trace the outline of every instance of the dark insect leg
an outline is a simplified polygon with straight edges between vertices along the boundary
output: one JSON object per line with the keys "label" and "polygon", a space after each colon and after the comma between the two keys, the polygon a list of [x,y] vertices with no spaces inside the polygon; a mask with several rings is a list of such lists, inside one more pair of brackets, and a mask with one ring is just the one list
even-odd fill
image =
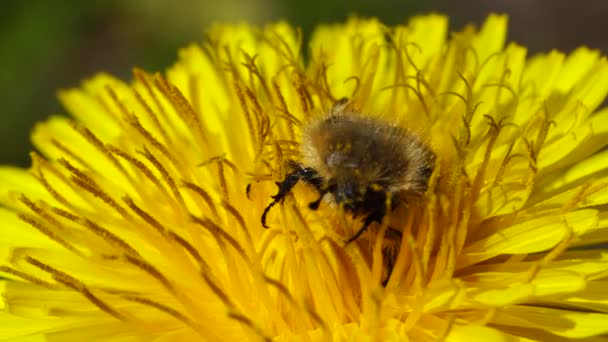
{"label": "dark insect leg", "polygon": [[371,213],[365,218],[363,225],[357,232],[355,235],[347,240],[346,245],[347,245],[354,241],[361,236],[361,234],[365,232],[369,226],[371,224],[374,222],[381,223],[383,218],[385,215],[385,209],[383,208],[380,210],[378,210]]}
{"label": "dark insect leg", "polygon": [[309,203],[309,208],[312,210],[317,210],[319,207],[320,203],[325,195],[326,194],[332,191],[333,187],[332,188],[331,186],[324,189],[318,189],[319,193],[319,195],[318,199],[314,201]]}
{"label": "dark insect leg", "polygon": [[268,213],[273,206],[278,203],[283,201],[285,197],[300,180],[312,185],[317,189],[318,175],[314,169],[310,168],[302,168],[291,173],[287,175],[285,179],[281,182],[276,183],[279,188],[279,190],[277,194],[271,197],[273,200],[265,209],[261,217],[261,222],[264,228],[269,228],[266,224],[266,218]]}
{"label": "dark insect leg", "polygon": [[[347,240],[346,246],[361,236],[373,222],[381,223],[385,215],[387,210],[392,210],[392,204],[394,200],[394,196],[382,190],[377,190],[373,188],[368,188],[368,190],[365,194],[364,201],[359,206],[366,209],[369,214],[365,217],[363,225],[356,233],[354,236]],[[353,214],[357,214],[355,210]]]}
{"label": "dark insect leg", "polygon": [[250,200],[251,200],[250,195],[251,187],[251,183],[249,183],[248,185],[247,183],[246,190],[246,197]]}
{"label": "dark insect leg", "polygon": [[389,226],[387,229],[385,236],[393,240],[398,240],[400,241],[402,237],[402,232],[396,229]]}
{"label": "dark insect leg", "polygon": [[386,286],[392,274],[396,259],[396,256],[394,252],[387,249],[383,249],[383,256],[384,262],[386,269],[386,274],[385,278],[382,282],[382,286]]}
{"label": "dark insect leg", "polygon": [[309,203],[309,208],[312,210],[317,210],[319,207],[321,201],[323,197],[327,192],[328,191],[324,191],[322,192],[321,192],[317,200],[314,201]]}

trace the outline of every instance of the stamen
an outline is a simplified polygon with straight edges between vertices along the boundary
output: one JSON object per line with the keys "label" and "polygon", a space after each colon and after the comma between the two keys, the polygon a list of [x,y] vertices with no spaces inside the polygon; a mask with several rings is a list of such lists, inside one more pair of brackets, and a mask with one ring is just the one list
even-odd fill
{"label": "stamen", "polygon": [[199,186],[193,183],[183,180],[182,179],[182,183],[185,188],[192,190],[198,194],[203,200],[206,204],[208,208],[211,212],[213,217],[217,220],[219,221],[220,220],[219,215],[211,197],[206,191]]}
{"label": "stamen", "polygon": [[[454,271],[456,259],[456,254],[455,250],[457,231],[461,223],[461,215],[463,208],[468,206],[470,202],[468,202],[464,199],[470,191],[470,184],[468,184],[468,178],[462,177],[461,181],[455,184],[454,194],[450,199],[447,216],[454,219],[447,222],[446,231],[442,234],[442,238],[438,252],[435,261],[435,268],[433,276],[438,277],[436,279],[450,277]],[[426,273],[427,269],[422,270]]]}
{"label": "stamen", "polygon": [[168,143],[172,143],[165,129],[163,124],[161,124],[158,117],[155,113],[158,111],[161,117],[168,117],[164,109],[153,90],[151,85],[149,81],[149,77],[142,69],[135,68],[133,72],[135,79],[139,81],[143,85],[156,106],[157,110],[156,111],[152,110],[150,106],[146,103],[142,95],[137,91],[135,93],[137,99],[144,108],[146,112],[151,119],[154,124],[156,129],[160,132],[164,139]]}
{"label": "stamen", "polygon": [[602,183],[594,185],[590,183],[586,183],[579,187],[578,191],[574,195],[570,200],[566,201],[560,209],[563,214],[575,208],[580,204],[588,197],[608,187],[608,183]]}
{"label": "stamen", "polygon": [[155,148],[163,155],[169,160],[177,167],[180,165],[177,159],[175,159],[174,155],[170,153],[166,146],[164,145],[152,135],[152,133],[144,128],[140,122],[138,117],[132,114],[131,114],[126,117],[127,122],[137,131]]}
{"label": "stamen", "polygon": [[195,323],[195,322],[179,311],[168,306],[152,300],[151,299],[135,296],[127,295],[123,295],[122,298],[126,300],[134,302],[158,309],[160,311],[164,312],[182,322],[193,329],[193,330],[198,332],[199,328]]}
{"label": "stamen", "polygon": [[[384,253],[385,235],[388,228],[388,220],[382,220],[380,226],[373,243],[372,252],[372,276],[375,283],[379,284],[387,280],[382,278],[386,263],[385,257]],[[389,274],[387,269],[387,274]]]}
{"label": "stamen", "polygon": [[307,115],[310,113],[312,102],[310,95],[307,91],[300,76],[300,77],[296,78],[295,80],[295,84],[296,90],[299,96],[302,112]]}
{"label": "stamen", "polygon": [[164,167],[148,149],[145,146],[143,152],[139,151],[139,153],[146,157],[155,167],[162,175],[164,180],[167,184],[171,190],[174,196],[178,201],[182,208],[187,208],[186,204],[174,180],[169,173]]}
{"label": "stamen", "polygon": [[252,103],[253,104],[255,117],[257,120],[257,128],[260,134],[257,136],[261,136],[261,129],[263,117],[266,116],[261,105],[260,104],[257,97],[250,88],[245,88],[245,92],[251,104]]}
{"label": "stamen", "polygon": [[258,135],[257,135],[254,127],[252,118],[244,95],[240,85],[239,84],[236,79],[233,83],[234,88],[241,107],[245,116],[250,135],[254,144],[257,145],[260,143],[257,140]]}
{"label": "stamen", "polygon": [[[133,180],[126,170],[124,168],[118,161],[111,152],[106,149],[104,143],[95,136],[87,127],[80,125],[74,124],[73,128],[79,133],[91,144],[105,156],[117,169],[130,180]],[[95,168],[89,168],[92,170]]]}
{"label": "stamen", "polygon": [[260,143],[255,155],[261,155],[266,144],[267,139],[270,134],[271,128],[270,118],[266,115],[261,118],[263,119],[262,120],[260,126],[260,138],[259,136]]}
{"label": "stamen", "polygon": [[156,74],[154,81],[155,84],[161,92],[169,101],[174,107],[176,112],[184,122],[185,124],[193,129],[195,134],[200,142],[201,147],[207,146],[208,141],[198,113],[196,113],[178,88],[173,85],[167,80],[159,74]]}
{"label": "stamen", "polygon": [[410,47],[415,47],[419,54],[423,53],[422,52],[422,49],[419,44],[415,43],[416,42],[407,41],[403,47],[399,48],[399,51],[402,51],[404,55],[405,55],[407,60],[416,73],[416,74],[420,73],[420,69],[418,67],[414,62],[410,55],[410,53],[408,49]]}
{"label": "stamen", "polygon": [[113,233],[94,222],[88,219],[84,218],[78,218],[77,223],[79,223],[90,230],[94,233],[102,238],[111,245],[116,246],[123,250],[127,256],[133,256],[140,257],[140,254],[131,246],[126,242]]}
{"label": "stamen", "polygon": [[279,230],[271,229],[273,230],[267,230],[265,234],[263,235],[261,241],[257,244],[259,245],[258,250],[258,256],[259,254],[262,260],[267,257],[270,253],[268,250],[272,246],[271,244],[275,238],[281,237],[283,233]]}
{"label": "stamen", "polygon": [[[472,90],[470,84],[463,75],[459,72],[458,74],[460,79],[464,81],[467,92],[466,97],[454,91],[449,91],[438,94],[439,95],[450,95],[455,96],[461,100],[464,103],[466,112],[465,116],[463,116],[463,120],[469,131],[469,137],[470,139],[470,127],[468,127],[474,114],[481,103],[477,103],[471,108]],[[468,138],[466,141],[467,145],[469,142]]]}
{"label": "stamen", "polygon": [[542,113],[542,123],[540,128],[537,134],[536,140],[534,142],[534,154],[535,158],[538,156],[544,144],[548,134],[551,124],[555,124],[555,122],[547,119],[549,113],[545,103],[545,107]]}
{"label": "stamen", "polygon": [[258,134],[256,140],[258,141],[256,150],[258,154],[263,150],[264,144],[264,139],[270,131],[270,119],[266,112],[265,113],[260,104],[256,95],[247,87],[246,92],[248,97],[254,106],[254,112],[257,125]]}
{"label": "stamen", "polygon": [[208,165],[212,163],[223,163],[229,167],[232,171],[233,172],[238,172],[238,168],[235,164],[225,157],[225,153],[222,154],[214,157],[212,157],[201,163],[197,165],[200,166],[204,166]]}
{"label": "stamen", "polygon": [[446,340],[450,333],[456,321],[456,315],[452,314],[448,314],[448,321],[446,327],[441,332],[437,338],[437,341],[440,342],[446,341]]}
{"label": "stamen", "polygon": [[52,224],[52,226],[60,230],[65,231],[65,227],[62,226],[59,221],[58,221],[47,212],[37,205],[26,196],[22,193],[18,200],[28,207],[28,208],[38,215],[43,218],[47,221]]}
{"label": "stamen", "polygon": [[201,271],[201,275],[209,287],[220,299],[224,304],[230,308],[231,308],[235,307],[234,303],[230,300],[230,298],[215,281],[210,278],[210,274]]}
{"label": "stamen", "polygon": [[256,88],[255,82],[257,77],[257,79],[263,87],[264,85],[264,80],[262,77],[258,77],[259,75],[259,71],[255,65],[255,61],[258,57],[258,53],[252,56],[248,54],[244,49],[240,49],[240,57],[245,61],[240,63],[236,66],[243,66],[248,72],[248,79],[247,77],[248,84],[243,80],[245,84],[252,88]]}
{"label": "stamen", "polygon": [[223,159],[222,157],[222,162],[230,168],[233,173],[237,173],[238,172],[238,168],[236,164],[230,161],[229,159],[224,157]]}
{"label": "stamen", "polygon": [[185,249],[195,260],[199,265],[201,267],[201,271],[208,273],[210,273],[212,268],[209,265],[202,257],[196,248],[195,248],[186,240],[173,231],[169,231],[169,237],[175,241]]}
{"label": "stamen", "polygon": [[62,238],[61,239],[60,235],[55,233],[52,228],[45,225],[40,222],[35,218],[27,214],[20,213],[16,216],[23,221],[29,224],[33,227],[52,240],[56,242],[68,250],[79,256],[82,256],[82,253],[75,247]]}
{"label": "stamen", "polygon": [[489,138],[486,147],[483,160],[479,169],[473,182],[472,192],[475,196],[473,200],[481,194],[481,188],[483,185],[487,168],[493,151],[494,145],[501,131],[502,127],[502,121],[495,123],[494,118],[488,115],[484,115],[490,122],[490,127],[486,135],[487,138]]}
{"label": "stamen", "polygon": [[51,267],[32,257],[27,256],[26,261],[36,267],[52,275],[55,280],[67,286],[84,295],[87,299],[101,310],[122,321],[126,320],[125,316],[121,314],[105,302],[91,292],[84,283],[73,277],[63,272]]}
{"label": "stamen", "polygon": [[[416,87],[413,86],[407,83],[397,83],[384,87],[380,89],[381,91],[393,89],[400,87],[411,90],[416,96],[423,109],[426,118],[431,118],[431,114],[423,94],[422,94],[420,86],[420,78],[418,75],[416,78]],[[406,76],[406,79],[410,77],[412,76]]]}
{"label": "stamen", "polygon": [[[488,66],[490,61],[495,58],[503,54],[503,52],[499,51],[492,53],[483,60],[479,66],[479,67],[475,73],[477,75],[479,75],[483,70],[486,66]],[[479,57],[476,50],[472,48],[471,50],[473,51],[476,61],[478,61]]]}
{"label": "stamen", "polygon": [[147,212],[135,204],[133,200],[129,197],[124,197],[123,199],[131,209],[135,212],[145,221],[151,226],[162,236],[176,242],[181,246],[193,257],[200,267],[203,267],[208,270],[210,269],[209,265],[205,262],[200,254],[197,249],[193,247],[190,243],[176,233],[172,231],[165,227],[158,221]]}
{"label": "stamen", "polygon": [[205,113],[203,111],[203,107],[200,100],[200,94],[202,93],[202,89],[200,89],[198,79],[199,81],[199,76],[194,74],[190,74],[188,78],[188,93],[190,97],[190,102],[194,111],[200,115],[201,117],[205,117]]}
{"label": "stamen", "polygon": [[[294,299],[285,285],[279,281],[271,278],[263,274],[264,281],[269,285],[273,286],[278,291],[279,295],[283,295],[287,300],[292,309],[301,312],[311,313],[311,311],[303,310],[302,306]],[[302,326],[304,322],[301,320],[295,320],[287,323],[297,326]],[[314,317],[312,314],[311,316],[315,321],[318,316],[313,311]],[[279,317],[284,320],[282,315],[276,315]],[[277,302],[277,306],[283,308],[278,304],[282,302]],[[324,322],[320,321],[319,323],[321,326]],[[279,312],[283,312],[280,309]],[[287,312],[292,312],[291,310]]]}
{"label": "stamen", "polygon": [[[401,51],[403,48],[396,43],[401,43],[402,38],[398,37],[399,41],[396,41],[394,36],[390,34],[384,34],[388,39],[388,47],[393,49],[395,52],[396,61],[395,66],[396,69],[394,73],[394,84],[404,84],[407,80],[405,69],[405,63],[403,59],[403,54]],[[396,108],[398,99],[398,95],[396,91],[392,91],[391,93],[390,108]],[[360,80],[357,82],[360,83]]]}
{"label": "stamen", "polygon": [[170,198],[169,194],[165,188],[158,179],[152,172],[143,162],[112,145],[107,145],[107,149],[114,154],[115,154],[122,158],[131,164],[136,168],[143,173],[144,176],[148,179],[154,184],[155,184],[158,189]]}
{"label": "stamen", "polygon": [[122,217],[130,221],[130,216],[125,209],[121,207],[118,203],[100,188],[94,180],[72,165],[65,159],[61,158],[58,162],[61,164],[73,174],[70,178],[71,181],[96,197],[100,199],[119,213],[120,213]]}
{"label": "stamen", "polygon": [[229,196],[226,178],[224,170],[224,167],[222,162],[218,163],[217,162],[218,168],[218,174],[220,181],[220,190],[222,194],[222,195],[226,201],[229,201]]}
{"label": "stamen", "polygon": [[[323,63],[320,69],[315,83],[313,83],[313,87],[317,90],[329,100],[331,104],[335,103],[337,100],[332,94],[328,79],[327,70],[329,69],[329,65]],[[314,103],[310,94],[306,88],[306,82],[301,79],[306,79],[306,75],[305,77],[300,76],[299,80],[301,81],[305,92],[306,97],[309,102],[311,107],[314,107]]]}
{"label": "stamen", "polygon": [[79,156],[64,145],[60,142],[53,138],[52,140],[51,138],[51,144],[55,146],[57,148],[64,154],[68,156],[72,159],[74,160],[87,169],[93,169],[90,164],[89,164],[85,161]]}
{"label": "stamen", "polygon": [[129,112],[122,101],[120,100],[118,96],[114,90],[114,88],[109,85],[105,85],[105,89],[108,94],[109,94],[110,98],[118,108],[123,118],[127,116]]}
{"label": "stamen", "polygon": [[219,162],[217,161],[221,162],[224,158],[226,154],[227,153],[223,153],[223,154],[211,157],[200,163],[196,166],[202,167],[206,166],[212,163]]}
{"label": "stamen", "polygon": [[402,235],[401,242],[399,248],[399,252],[396,259],[391,276],[386,286],[387,289],[394,289],[402,283],[403,276],[411,265],[410,261],[411,257],[411,252],[409,249],[409,244],[407,244],[407,239],[403,237],[412,234],[412,229],[414,220],[414,216],[412,212],[408,211],[407,219],[402,231]]}
{"label": "stamen", "polygon": [[424,273],[425,265],[423,265],[418,251],[418,247],[412,235],[405,235],[404,238],[405,238],[411,252],[412,258],[412,262],[414,266],[415,272],[413,275],[414,279],[414,283],[416,287],[416,293],[423,293],[426,286],[425,285],[426,274]]}
{"label": "stamen", "polygon": [[[292,212],[295,216],[299,222],[299,226],[303,228],[296,230],[297,236],[302,238],[305,242],[304,243],[305,245],[310,246],[316,245],[316,243],[313,243],[314,239],[312,232],[309,226],[307,221],[304,217],[302,213],[297,206],[294,204],[291,206]],[[287,222],[285,219],[282,221]],[[297,224],[292,227],[298,226]],[[300,234],[303,232],[304,234]]]}
{"label": "stamen", "polygon": [[419,92],[422,93],[420,86],[421,85],[423,85],[425,90],[429,93],[432,98],[435,98],[435,91],[425,78],[423,73],[419,71],[416,75],[417,76],[406,76],[406,79],[411,78],[415,78],[417,83],[417,87]]}
{"label": "stamen", "polygon": [[416,290],[415,294],[416,293],[412,307],[410,312],[406,314],[407,316],[403,324],[403,329],[407,332],[411,331],[411,330],[416,328],[416,323],[422,318],[424,307],[425,302],[424,301],[424,292],[417,292]]}
{"label": "stamen", "polygon": [[55,207],[52,207],[51,210],[56,214],[63,217],[68,219],[76,223],[79,223],[80,218],[78,215],[74,214],[71,213],[63,209]]}
{"label": "stamen", "polygon": [[269,284],[273,286],[282,294],[287,298],[290,303],[299,308],[299,306],[285,285],[281,282],[277,280],[271,278],[266,275],[263,275],[264,280]]}
{"label": "stamen", "polygon": [[[275,79],[273,82],[274,93],[278,100],[281,106],[281,110],[287,117],[286,123],[288,131],[289,136],[291,140],[295,140],[296,138],[295,136],[294,123],[299,124],[299,120],[298,120],[290,113],[287,105],[278,84]],[[267,134],[261,136],[263,142],[265,139]]]}
{"label": "stamen", "polygon": [[523,141],[526,146],[528,154],[529,166],[532,172],[530,173],[534,174],[538,173],[538,168],[536,151],[534,149],[534,141],[531,141],[524,137]]}
{"label": "stamen", "polygon": [[[301,38],[301,33],[298,28],[298,30],[296,33],[296,38],[297,42],[296,45],[298,48],[295,55],[291,49],[290,44],[285,40],[283,35],[277,32],[273,31],[269,32],[273,35],[270,37],[264,36],[263,41],[269,44],[281,57],[287,61],[288,65],[293,67],[297,67],[298,63],[296,56],[300,56]],[[280,44],[276,44],[277,41]]]}
{"label": "stamen", "polygon": [[451,271],[450,275],[452,275],[455,267],[456,258],[455,256],[460,255],[460,253],[463,249],[468,235],[468,231],[470,226],[471,212],[471,205],[472,201],[471,194],[470,190],[466,189],[463,195],[464,198],[461,207],[461,214],[458,226],[456,229],[456,234],[454,243],[454,257],[452,261],[454,265],[451,265]]}
{"label": "stamen", "polygon": [[50,289],[56,289],[58,285],[50,283],[38,278],[21,271],[12,268],[4,265],[0,265],[0,272],[13,275],[29,282],[36,285],[44,287]]}
{"label": "stamen", "polygon": [[526,281],[531,282],[538,274],[542,268],[547,266],[550,262],[558,258],[562,254],[569,248],[576,237],[574,231],[567,221],[565,217],[566,216],[562,216],[563,223],[567,228],[566,234],[560,243],[556,245],[553,249],[543,255],[539,261],[535,262],[528,272]]}
{"label": "stamen", "polygon": [[228,183],[226,179],[224,169],[224,165],[226,165],[232,170],[233,174],[237,173],[237,169],[236,165],[228,160],[224,155],[213,157],[202,163],[198,166],[204,166],[209,164],[214,163],[218,165],[218,174],[220,181],[220,190],[225,199],[229,200],[228,190],[227,185]]}
{"label": "stamen", "polygon": [[[330,277],[330,279],[340,279],[335,273],[337,270],[331,267],[327,259],[322,257],[324,255],[314,237],[311,230],[298,207],[294,203],[291,207],[292,212],[298,220],[299,225],[295,225],[303,228],[296,231],[303,241],[302,244],[307,247],[308,257],[315,259],[318,271],[308,275],[312,279],[312,283],[322,284],[326,287],[326,291],[320,291],[318,301],[326,303],[333,303],[333,298],[328,294],[335,293],[341,293],[337,282],[325,282],[320,280],[319,278],[323,273],[323,277]],[[328,305],[325,315],[331,317],[329,321],[337,321],[339,316],[339,308],[333,305]]]}
{"label": "stamen", "polygon": [[[421,246],[422,244],[422,256],[421,254],[422,263],[426,265],[430,265],[432,252],[436,249],[437,238],[437,232],[438,228],[437,223],[438,218],[436,214],[438,209],[437,206],[437,196],[431,196],[421,218],[421,227],[424,227],[425,233],[424,237],[418,240]],[[408,216],[408,224],[413,223],[415,214],[412,210],[408,215],[411,219]],[[435,267],[431,276],[431,279],[438,275],[437,268]]]}
{"label": "stamen", "polygon": [[417,73],[416,84],[416,91],[415,93],[418,98],[419,101],[427,118],[431,118],[431,113],[425,99],[424,94],[423,94],[420,86],[421,84],[421,78],[423,77],[421,73],[419,72]]}
{"label": "stamen", "polygon": [[[355,86],[349,98],[352,99],[356,98],[357,96],[357,94],[361,86],[361,82],[360,77],[352,75],[354,76],[347,77],[343,82],[343,84],[347,84],[350,81],[355,81]],[[379,89],[382,90],[383,88]]]}
{"label": "stamen", "polygon": [[147,212],[139,207],[134,202],[129,196],[124,196],[123,200],[137,215],[145,221],[159,233],[165,237],[169,230],[165,227]]}
{"label": "stamen", "polygon": [[249,327],[259,336],[265,341],[269,342],[273,339],[264,334],[260,327],[254,324],[254,322],[249,318],[241,314],[230,312],[228,315],[228,317],[233,319]]}
{"label": "stamen", "polygon": [[331,336],[333,335],[328,325],[320,316],[311,306],[313,306],[309,303],[305,301],[305,305],[306,311],[315,322],[320,326],[328,340],[331,340]]}
{"label": "stamen", "polygon": [[32,151],[31,155],[33,163],[33,169],[35,169],[37,178],[50,195],[60,203],[69,208],[73,207],[71,203],[50,185],[42,169],[44,167],[46,170],[51,172],[61,179],[65,183],[72,187],[72,184],[67,180],[63,174],[59,172],[49,163],[43,158],[36,153]]}
{"label": "stamen", "polygon": [[517,154],[511,155],[514,145],[515,147],[515,142],[512,142],[509,146],[509,147],[505,156],[498,170],[494,181],[493,186],[500,185],[502,182],[502,180],[507,169],[507,166],[513,159],[518,158],[527,158],[525,155],[521,154]]}
{"label": "stamen", "polygon": [[155,267],[151,264],[142,259],[140,256],[134,257],[131,255],[127,254],[124,256],[126,261],[140,269],[151,276],[156,279],[170,292],[175,295],[176,291],[170,281]]}
{"label": "stamen", "polygon": [[495,97],[495,101],[494,108],[500,108],[499,100],[501,96],[501,90],[506,89],[512,97],[514,102],[518,102],[518,95],[516,91],[509,84],[505,83],[505,78],[511,73],[510,69],[506,69],[499,83],[489,83],[481,85],[481,87],[497,87],[498,89],[497,93]]}
{"label": "stamen", "polygon": [[249,229],[248,229],[244,219],[240,213],[228,202],[226,201],[222,201],[222,206],[236,219],[239,224],[243,233],[247,239],[248,245],[249,246],[251,250],[249,251],[254,252],[254,244]]}
{"label": "stamen", "polygon": [[273,139],[273,144],[268,144],[268,146],[274,146],[282,151],[282,153],[286,155],[286,158],[288,158],[288,163],[290,160],[289,158],[294,158],[299,152],[299,145],[297,142],[289,140]]}
{"label": "stamen", "polygon": [[227,241],[237,252],[247,264],[251,265],[251,261],[248,256],[237,241],[233,237],[227,233],[219,226],[212,221],[206,218],[202,219],[195,216],[191,215],[191,219],[196,223],[210,231],[218,243],[222,240]]}

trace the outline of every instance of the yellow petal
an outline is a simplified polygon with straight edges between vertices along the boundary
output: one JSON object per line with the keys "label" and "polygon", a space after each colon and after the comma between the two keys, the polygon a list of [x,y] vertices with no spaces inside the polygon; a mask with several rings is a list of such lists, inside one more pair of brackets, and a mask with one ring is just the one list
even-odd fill
{"label": "yellow petal", "polygon": [[[593,210],[581,210],[561,216],[555,215],[543,217],[535,217],[527,221],[512,224],[466,246],[460,260],[463,265],[468,265],[503,254],[533,253],[547,250],[553,247],[563,240],[569,232],[575,231],[580,235],[598,223],[597,212]],[[487,227],[491,230],[496,228]]]}
{"label": "yellow petal", "polygon": [[512,306],[507,308],[499,309],[492,318],[492,323],[497,325],[519,327],[538,329],[550,332],[555,335],[572,338],[583,338],[608,333],[608,314],[579,312],[541,307],[525,306]]}
{"label": "yellow petal", "polygon": [[529,339],[512,335],[489,327],[477,325],[462,325],[456,324],[451,327],[449,334],[445,340],[449,342],[460,342],[464,341],[471,342],[486,342],[490,341],[503,342],[525,342],[534,341]]}
{"label": "yellow petal", "polygon": [[4,166],[0,166],[0,202],[4,205],[10,205],[14,207],[24,207],[16,201],[20,196],[21,193],[27,193],[34,197],[49,200],[52,198],[44,188],[32,174],[25,170],[14,167]]}

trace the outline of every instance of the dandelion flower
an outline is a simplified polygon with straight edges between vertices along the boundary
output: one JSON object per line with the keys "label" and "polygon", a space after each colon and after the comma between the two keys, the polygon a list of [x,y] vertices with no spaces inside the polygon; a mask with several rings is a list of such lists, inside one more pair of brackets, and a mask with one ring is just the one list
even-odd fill
{"label": "dandelion flower", "polygon": [[[102,73],[84,83],[82,88],[60,92],[60,99],[73,118],[55,116],[35,127],[32,138],[39,152],[33,152],[31,169],[0,168],[1,227],[0,244],[0,339],[67,341],[133,341],[266,340],[553,341],[600,338],[608,333],[608,251],[597,247],[608,242],[608,109],[597,109],[608,92],[608,61],[597,52],[583,47],[568,55],[554,51],[528,58],[525,47],[505,43],[507,18],[492,14],[479,30],[469,27],[448,37],[446,16],[432,15],[414,18],[405,26],[388,27],[375,20],[353,18],[344,23],[319,27],[306,45],[299,31],[282,22],[261,29],[247,26],[216,26],[209,31],[206,43],[181,49],[178,62],[163,75],[136,70],[130,85]],[[380,116],[421,136],[437,156],[436,167],[418,209],[391,214],[391,224],[403,231],[391,276],[383,285],[382,227],[377,226],[352,244],[344,245],[357,223],[328,205],[314,211],[306,205],[316,193],[302,184],[268,215],[269,230],[262,227],[260,218],[284,173],[284,161],[297,153],[302,124],[344,96],[362,113]]]}

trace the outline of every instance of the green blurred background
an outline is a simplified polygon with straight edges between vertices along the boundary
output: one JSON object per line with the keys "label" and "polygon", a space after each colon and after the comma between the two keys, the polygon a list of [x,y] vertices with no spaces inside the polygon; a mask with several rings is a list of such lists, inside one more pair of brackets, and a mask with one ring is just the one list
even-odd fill
{"label": "green blurred background", "polygon": [[307,36],[317,23],[341,20],[354,13],[364,16],[376,16],[388,24],[404,23],[414,14],[434,11],[449,14],[451,30],[457,30],[470,22],[479,24],[489,12],[498,12],[510,14],[510,39],[525,45],[533,52],[541,52],[556,48],[567,51],[584,44],[601,50],[606,54],[608,50],[608,1],[604,0],[426,0],[339,1],[327,0],[293,1],[279,0],[225,0],[213,1],[127,0],[85,1],[73,0],[53,1],[35,0],[25,1],[3,0],[0,16],[0,90],[2,102],[0,132],[0,164],[29,165],[29,133],[34,123],[56,113],[63,112],[56,98],[56,89],[77,86],[81,80],[98,71],[106,71],[128,81],[132,66],[138,66],[149,71],[162,71],[173,63],[178,48],[195,41],[201,41],[204,28],[217,21],[262,23],[285,18],[295,25],[301,26]]}

